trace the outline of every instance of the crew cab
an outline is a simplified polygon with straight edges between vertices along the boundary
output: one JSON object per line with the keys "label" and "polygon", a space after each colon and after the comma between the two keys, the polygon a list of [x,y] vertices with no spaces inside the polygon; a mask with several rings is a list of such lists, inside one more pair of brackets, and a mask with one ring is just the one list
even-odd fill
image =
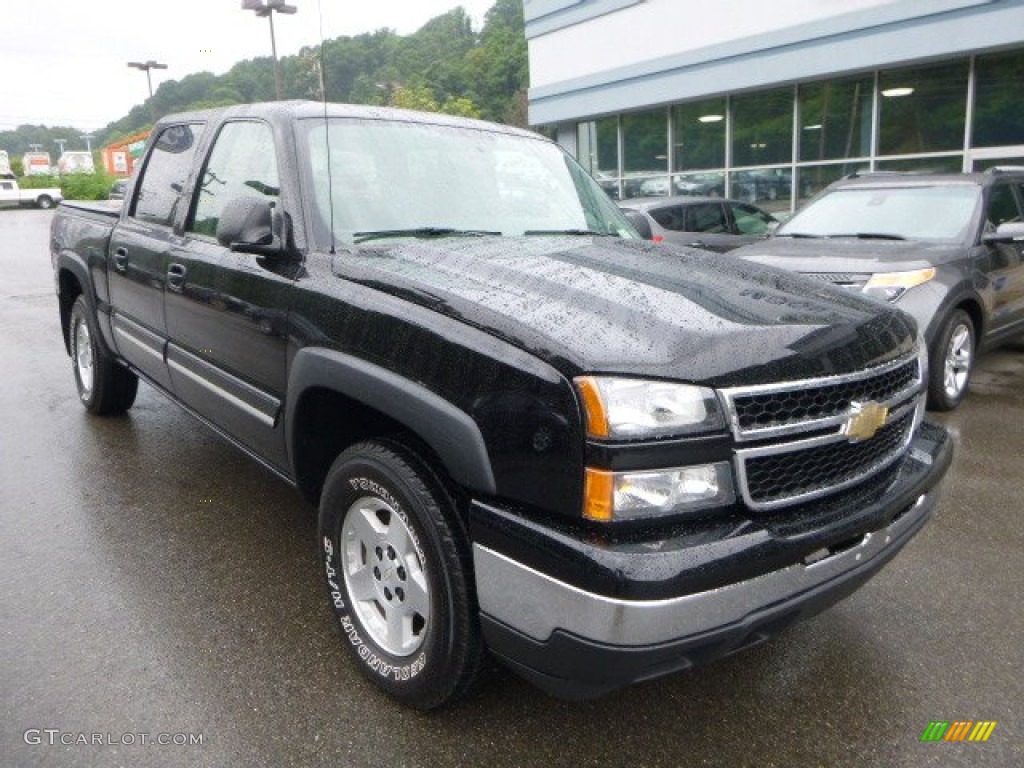
{"label": "crew cab", "polygon": [[50,188],[21,190],[17,181],[12,179],[0,179],[0,207],[34,206],[43,209],[49,209],[63,200],[63,194],[59,188]]}
{"label": "crew cab", "polygon": [[923,419],[927,359],[911,319],[900,311],[825,284],[719,255],[643,241],[597,184],[558,145],[527,131],[432,113],[287,101],[163,117],[122,208],[65,203],[52,224],[51,247],[62,329],[80,400],[95,415],[130,409],[142,378],[297,489],[319,509],[318,557],[341,637],[358,668],[383,690],[414,708],[431,709],[453,700],[471,686],[486,651],[551,694],[579,698],[688,667],[763,641],[791,623],[829,606],[867,581],[919,531],[933,512],[952,451],[947,432]]}

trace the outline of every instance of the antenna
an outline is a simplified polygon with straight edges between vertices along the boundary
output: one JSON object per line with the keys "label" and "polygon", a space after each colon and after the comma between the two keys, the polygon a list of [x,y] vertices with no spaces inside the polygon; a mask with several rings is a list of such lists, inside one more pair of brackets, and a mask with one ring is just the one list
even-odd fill
{"label": "antenna", "polygon": [[329,138],[329,123],[327,111],[327,98],[326,87],[325,46],[323,26],[322,0],[318,0],[318,9],[320,33],[320,49],[319,78],[325,131],[324,135],[327,165],[329,214],[330,244],[330,254],[334,256],[336,252],[335,243],[333,188],[331,150]]}

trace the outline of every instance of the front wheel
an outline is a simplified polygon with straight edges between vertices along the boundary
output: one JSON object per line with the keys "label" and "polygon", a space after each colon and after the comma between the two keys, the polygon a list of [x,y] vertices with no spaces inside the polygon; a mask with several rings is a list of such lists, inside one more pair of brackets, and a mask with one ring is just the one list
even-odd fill
{"label": "front wheel", "polygon": [[327,587],[343,638],[361,672],[379,688],[408,706],[427,711],[450,702],[468,690],[479,670],[483,652],[477,617],[469,548],[458,519],[455,503],[439,478],[417,454],[403,444],[387,440],[373,440],[354,445],[337,457],[327,476],[320,504],[319,533]]}
{"label": "front wheel", "polygon": [[957,309],[949,316],[937,336],[931,353],[930,364],[931,369],[928,398],[930,409],[937,411],[949,411],[955,409],[966,396],[974,366],[976,342],[974,324],[967,312]]}
{"label": "front wheel", "polygon": [[75,379],[80,400],[87,410],[98,415],[120,414],[129,409],[134,402],[137,393],[138,379],[136,375],[110,358],[99,345],[98,330],[94,317],[84,297],[79,295],[73,304],[70,316],[69,339]]}
{"label": "front wheel", "polygon": [[52,208],[54,204],[53,200],[50,196],[46,195],[41,195],[37,200],[37,204],[38,208],[45,210]]}

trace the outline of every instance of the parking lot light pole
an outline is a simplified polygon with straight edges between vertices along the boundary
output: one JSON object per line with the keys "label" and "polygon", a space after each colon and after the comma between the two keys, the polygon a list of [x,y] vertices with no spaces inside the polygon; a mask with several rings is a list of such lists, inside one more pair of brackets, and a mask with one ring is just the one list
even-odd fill
{"label": "parking lot light pole", "polygon": [[254,11],[257,17],[267,17],[269,21],[275,82],[275,93],[277,101],[281,101],[281,81],[279,65],[276,49],[276,44],[273,17],[273,13],[295,14],[297,10],[296,6],[286,4],[285,0],[242,0],[242,9]]}
{"label": "parking lot light pole", "polygon": [[165,64],[159,63],[154,60],[149,60],[145,62],[128,62],[126,66],[146,71],[149,94],[151,115],[154,122],[156,121],[155,108],[152,102],[153,93],[150,70],[155,69],[166,69],[169,67]]}

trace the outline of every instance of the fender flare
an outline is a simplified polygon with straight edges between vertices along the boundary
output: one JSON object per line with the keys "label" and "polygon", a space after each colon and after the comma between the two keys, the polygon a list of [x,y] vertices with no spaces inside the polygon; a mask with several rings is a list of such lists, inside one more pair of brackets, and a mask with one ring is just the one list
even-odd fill
{"label": "fender flare", "polygon": [[[62,297],[60,280],[59,276],[61,272],[66,271],[72,274],[78,282],[87,301],[93,312],[98,312],[96,293],[86,264],[83,258],[73,251],[64,250],[57,256],[55,278],[58,298]],[[70,342],[68,336],[68,327],[62,306],[61,312],[62,330],[66,350],[70,353]],[[99,341],[106,347],[106,342],[102,337]]]}
{"label": "fender flare", "polygon": [[295,414],[303,393],[313,387],[333,391],[379,411],[410,429],[435,452],[454,481],[471,490],[492,495],[497,491],[487,449],[482,434],[473,419],[464,411],[432,391],[389,370],[359,358],[335,350],[307,347],[298,351],[292,361],[288,384],[285,417],[286,438],[290,457],[294,456],[298,437],[295,433]]}

